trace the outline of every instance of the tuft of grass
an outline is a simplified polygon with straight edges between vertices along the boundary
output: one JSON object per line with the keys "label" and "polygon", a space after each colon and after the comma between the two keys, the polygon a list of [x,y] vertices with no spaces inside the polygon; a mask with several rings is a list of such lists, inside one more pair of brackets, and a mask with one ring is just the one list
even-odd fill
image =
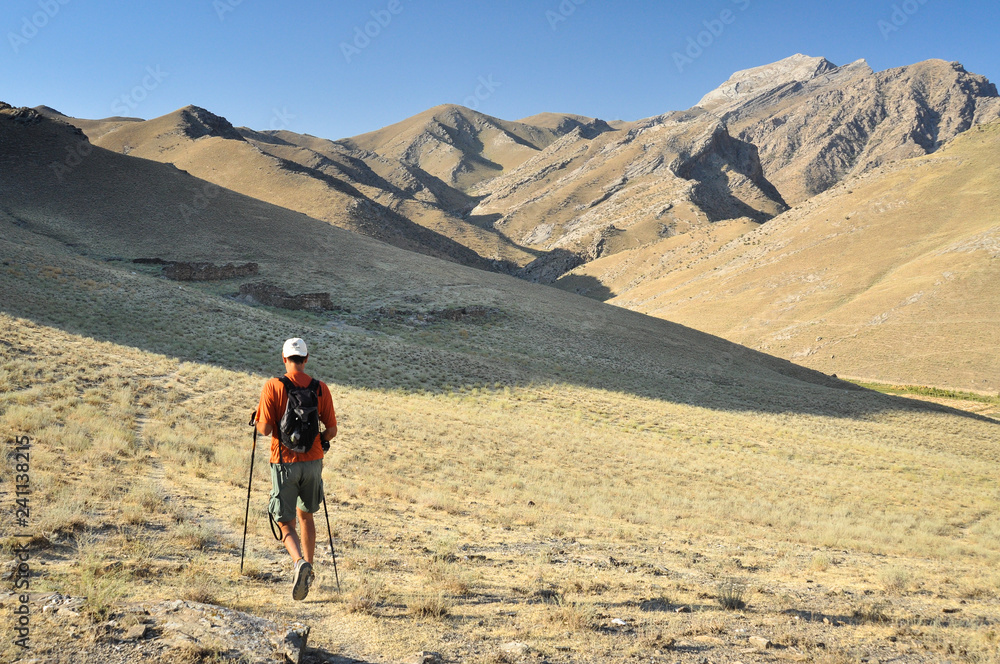
{"label": "tuft of grass", "polygon": [[227,652],[224,648],[199,643],[183,642],[165,653],[164,661],[169,661],[176,664],[213,664],[217,662],[225,661]]}
{"label": "tuft of grass", "polygon": [[[73,595],[85,598],[80,612],[95,624],[107,620],[114,612],[116,607],[126,595],[129,583],[128,575],[120,564],[109,564],[101,557],[93,553],[85,553],[77,574],[72,577]],[[91,541],[90,548],[95,545]]]}
{"label": "tuft of grass", "polygon": [[891,618],[889,612],[891,605],[888,601],[884,600],[864,602],[855,607],[852,612],[853,619],[863,623],[882,624],[890,622]]}
{"label": "tuft of grass", "polygon": [[830,558],[824,554],[815,554],[810,561],[810,570],[817,572],[824,572],[828,570],[831,564]]}
{"label": "tuft of grass", "polygon": [[177,528],[176,535],[177,540],[183,547],[199,550],[203,550],[209,546],[214,540],[210,532],[202,526],[188,522],[184,522]]}
{"label": "tuft of grass", "polygon": [[593,607],[578,602],[566,601],[561,601],[550,609],[546,615],[548,622],[560,625],[565,628],[572,631],[580,631],[593,629],[597,623],[597,616]]}
{"label": "tuft of grass", "polygon": [[907,569],[900,567],[891,567],[882,571],[880,578],[885,592],[892,595],[896,595],[904,593],[909,587],[913,579],[912,573]]}
{"label": "tuft of grass", "polygon": [[718,584],[716,598],[719,604],[723,609],[731,611],[741,610],[746,607],[745,599],[747,588],[746,583],[733,578],[729,578],[724,580]]}
{"label": "tuft of grass", "polygon": [[407,610],[410,615],[419,618],[426,618],[438,620],[442,619],[448,615],[453,607],[452,601],[442,592],[435,595],[430,595],[420,596],[413,599],[407,604]]}
{"label": "tuft of grass", "polygon": [[346,606],[349,613],[358,613],[368,615],[375,615],[380,605],[384,604],[388,599],[389,593],[383,582],[370,576],[363,576],[356,587],[347,593]]}
{"label": "tuft of grass", "polygon": [[640,600],[639,607],[642,611],[651,612],[665,612],[670,610],[672,605],[669,599],[663,595],[655,598]]}
{"label": "tuft of grass", "polygon": [[194,582],[190,585],[184,588],[181,594],[181,599],[204,604],[218,604],[217,596],[209,583],[205,579],[198,582]]}

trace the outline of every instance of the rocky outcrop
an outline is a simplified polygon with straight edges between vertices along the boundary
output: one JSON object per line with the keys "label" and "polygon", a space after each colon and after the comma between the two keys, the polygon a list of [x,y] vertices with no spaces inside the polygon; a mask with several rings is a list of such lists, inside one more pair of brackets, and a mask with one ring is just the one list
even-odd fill
{"label": "rocky outcrop", "polygon": [[[995,86],[983,77],[966,72],[960,64],[934,60],[876,73],[862,60],[832,70],[824,59],[804,59],[795,67],[788,61],[735,74],[731,81],[702,100],[702,104],[726,123],[732,135],[757,147],[766,176],[792,205],[826,190],[848,176],[864,173],[888,162],[931,153],[975,124],[1000,118],[1000,103]],[[743,79],[755,83],[745,94],[735,94]]]}
{"label": "rocky outcrop", "polygon": [[256,282],[240,285],[238,298],[245,302],[292,310],[332,311],[343,309],[339,306],[334,305],[328,292],[311,293],[292,295],[275,285],[267,282]]}
{"label": "rocky outcrop", "polygon": [[174,262],[166,266],[163,271],[163,275],[170,279],[178,281],[218,281],[257,275],[259,270],[258,264],[253,262],[237,265],[230,263],[220,266],[209,263]]}
{"label": "rocky outcrop", "polygon": [[139,258],[132,261],[137,264],[163,265],[163,276],[176,281],[216,281],[239,278],[257,275],[259,271],[258,263],[250,262],[239,265],[228,263],[222,266],[207,262],[188,262],[168,260],[160,258]]}
{"label": "rocky outcrop", "polygon": [[241,141],[245,140],[238,130],[225,118],[217,115],[203,108],[195,106],[187,106],[179,112],[183,122],[182,127],[187,138],[196,139],[208,136],[214,136],[226,139]]}
{"label": "rocky outcrop", "polygon": [[[91,636],[87,643],[53,643],[42,646],[46,661],[70,661],[93,662],[242,661],[257,664],[302,664],[311,628],[300,622],[280,623],[221,606],[181,600],[143,602],[124,606],[113,611],[106,622],[93,624],[81,615],[84,598],[63,596],[57,593],[37,600],[42,604],[40,620],[56,620],[70,636],[88,631]],[[81,648],[75,652],[62,650],[71,647]]]}
{"label": "rocky outcrop", "polygon": [[582,264],[584,260],[580,255],[564,249],[556,249],[536,259],[517,272],[514,276],[534,283],[549,284],[554,283],[560,276]]}
{"label": "rocky outcrop", "polygon": [[811,57],[799,54],[790,57],[774,63],[737,72],[719,87],[705,95],[699,102],[697,106],[721,116],[728,112],[775,90],[811,80],[837,67],[823,57]]}
{"label": "rocky outcrop", "polygon": [[13,122],[22,125],[26,125],[37,124],[42,120],[44,116],[36,110],[32,108],[24,107],[16,108],[4,102],[0,102],[0,111],[9,111],[8,116]]}
{"label": "rocky outcrop", "polygon": [[498,216],[493,225],[524,245],[548,252],[515,274],[523,278],[547,284],[580,262],[657,241],[665,236],[724,219],[749,218],[763,222],[788,208],[777,190],[765,177],[755,146],[731,136],[723,122],[700,108],[642,120],[589,139],[577,128],[513,171],[482,185],[472,192],[484,197],[472,214]]}

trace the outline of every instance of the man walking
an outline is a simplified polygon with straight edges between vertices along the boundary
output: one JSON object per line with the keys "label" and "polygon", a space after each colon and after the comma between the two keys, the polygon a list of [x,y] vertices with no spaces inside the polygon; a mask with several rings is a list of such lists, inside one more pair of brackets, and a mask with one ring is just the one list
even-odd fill
{"label": "man walking", "polygon": [[[303,371],[309,357],[306,345],[300,337],[286,340],[282,350],[282,360],[286,369],[285,376],[269,379],[262,391],[256,417],[256,428],[262,435],[272,435],[270,456],[272,488],[268,510],[280,528],[283,544],[292,558],[294,567],[292,596],[294,600],[303,600],[307,595],[314,576],[312,567],[316,540],[316,530],[313,515],[319,508],[323,495],[322,460],[331,440],[337,433],[337,424],[331,394],[326,384],[312,378]],[[299,431],[318,432],[318,421],[326,427],[311,440],[299,440]],[[301,531],[301,538],[295,528],[296,515]],[[313,422],[313,429],[309,430],[309,421]],[[316,394],[314,402],[309,393]],[[293,405],[289,409],[290,395]]]}

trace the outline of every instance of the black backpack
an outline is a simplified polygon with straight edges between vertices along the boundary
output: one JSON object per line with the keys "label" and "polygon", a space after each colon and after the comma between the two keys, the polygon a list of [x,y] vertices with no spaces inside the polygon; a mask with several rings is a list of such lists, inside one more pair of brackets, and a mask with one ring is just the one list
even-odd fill
{"label": "black backpack", "polygon": [[319,423],[318,406],[321,388],[318,380],[313,379],[308,387],[300,388],[284,375],[278,378],[284,386],[288,397],[285,412],[280,421],[279,430],[279,440],[284,447],[296,453],[304,453],[312,447],[319,433]]}

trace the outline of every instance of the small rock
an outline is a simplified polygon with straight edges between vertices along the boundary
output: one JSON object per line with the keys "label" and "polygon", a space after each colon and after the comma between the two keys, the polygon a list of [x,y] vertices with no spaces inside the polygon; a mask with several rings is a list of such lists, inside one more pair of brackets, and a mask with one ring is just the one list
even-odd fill
{"label": "small rock", "polygon": [[500,650],[504,654],[516,657],[522,657],[528,654],[530,650],[530,646],[526,643],[513,641],[501,645]]}
{"label": "small rock", "polygon": [[124,640],[141,640],[145,638],[148,630],[148,626],[144,624],[137,624],[127,630],[124,636]]}
{"label": "small rock", "polygon": [[286,633],[278,647],[279,652],[281,652],[294,664],[299,664],[302,656],[306,648],[310,628],[300,623],[293,623],[293,628]]}
{"label": "small rock", "polygon": [[756,648],[760,650],[765,650],[774,646],[771,641],[765,638],[757,636],[753,636],[749,638],[749,643]]}
{"label": "small rock", "polygon": [[691,611],[691,607],[686,605],[676,608],[675,611],[677,613],[690,613]]}
{"label": "small rock", "polygon": [[611,623],[617,626],[621,626],[623,627],[628,626],[628,624],[625,620],[617,618],[611,620]]}

